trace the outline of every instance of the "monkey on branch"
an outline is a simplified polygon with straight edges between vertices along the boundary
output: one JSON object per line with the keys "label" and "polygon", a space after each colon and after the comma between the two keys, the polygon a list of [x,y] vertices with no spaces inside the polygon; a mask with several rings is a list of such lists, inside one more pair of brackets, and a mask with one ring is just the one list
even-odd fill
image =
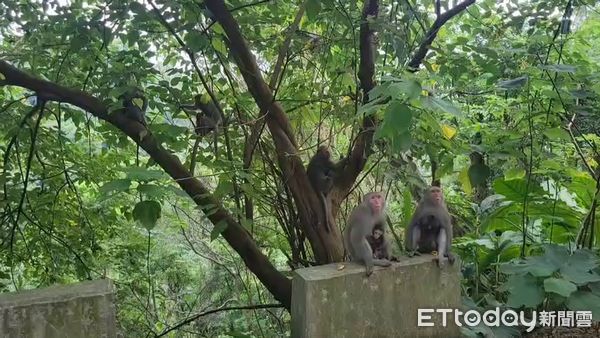
{"label": "monkey on branch", "polygon": [[206,94],[202,95],[198,94],[194,96],[194,104],[180,105],[180,108],[189,114],[195,116],[195,122],[194,131],[199,137],[203,137],[207,135],[212,131],[214,135],[214,143],[215,153],[216,155],[219,128],[222,124],[222,118],[220,113],[215,104],[211,99],[209,95]]}
{"label": "monkey on branch", "polygon": [[125,115],[130,119],[138,122],[147,128],[147,124],[145,120],[145,116],[148,105],[148,101],[143,92],[138,88],[131,88],[118,97],[122,100],[123,111]]}
{"label": "monkey on branch", "polygon": [[329,205],[330,201],[328,201],[329,194],[333,186],[336,175],[343,162],[343,160],[338,163],[334,163],[331,159],[331,152],[327,146],[320,146],[315,154],[311,159],[307,167],[307,174],[310,182],[313,188],[318,195],[325,215],[325,226],[327,232],[331,232],[332,228],[331,220],[333,217]]}

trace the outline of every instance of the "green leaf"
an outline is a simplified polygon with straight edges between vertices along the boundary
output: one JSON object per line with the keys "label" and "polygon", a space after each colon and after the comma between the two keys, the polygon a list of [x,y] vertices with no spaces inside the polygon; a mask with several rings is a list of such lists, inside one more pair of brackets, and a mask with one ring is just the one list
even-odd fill
{"label": "green leaf", "polygon": [[508,181],[516,179],[521,179],[525,177],[525,170],[518,168],[511,168],[504,173],[505,179],[506,180]]}
{"label": "green leaf", "polygon": [[501,81],[498,82],[498,87],[509,90],[513,89],[517,89],[520,88],[526,84],[528,80],[528,76],[523,76],[514,79]]}
{"label": "green leaf", "polygon": [[412,121],[413,116],[412,111],[409,106],[399,101],[393,101],[388,106],[384,118],[384,129],[388,130],[389,128],[390,132],[385,134],[393,134],[402,133],[410,129]]}
{"label": "green leaf", "polygon": [[123,168],[122,171],[126,173],[126,177],[130,180],[141,181],[149,181],[158,180],[162,179],[166,177],[163,171],[157,170],[152,170],[142,167],[130,167],[128,168]]}
{"label": "green leaf", "polygon": [[306,10],[307,16],[310,21],[315,21],[318,15],[321,10],[321,5],[320,0],[308,0],[306,4]]}
{"label": "green leaf", "polygon": [[458,177],[458,181],[459,181],[463,190],[466,194],[470,196],[472,192],[472,187],[468,173],[469,168],[465,166],[465,168],[461,170]]}
{"label": "green leaf", "polygon": [[560,295],[564,297],[568,297],[577,290],[577,286],[569,281],[561,278],[549,278],[544,281],[544,288],[546,292],[552,292]]}
{"label": "green leaf", "polygon": [[211,241],[215,240],[228,226],[227,222],[225,220],[221,220],[216,224],[211,232],[210,237]]}
{"label": "green leaf", "polygon": [[402,80],[398,82],[391,83],[386,90],[387,95],[388,95],[394,99],[402,99],[406,97],[410,100],[416,99],[420,97],[422,89],[421,85],[415,80],[410,79],[408,80]]}
{"label": "green leaf", "polygon": [[562,276],[566,279],[578,285],[584,285],[591,282],[600,282],[600,275],[588,271],[584,271],[580,268],[572,265],[562,267],[560,271]]}
{"label": "green leaf", "polygon": [[489,167],[483,163],[477,163],[470,166],[468,170],[469,179],[472,186],[476,186],[485,184],[487,180],[490,176],[491,172]]}
{"label": "green leaf", "polygon": [[127,179],[118,179],[106,183],[99,188],[99,192],[103,195],[107,195],[111,192],[117,192],[115,193],[123,192],[128,190],[131,184],[131,180]]}
{"label": "green leaf", "polygon": [[156,225],[157,221],[161,216],[161,207],[160,203],[150,200],[139,202],[135,205],[133,212],[133,216],[134,220],[138,221],[148,230],[152,230]]}
{"label": "green leaf", "polygon": [[576,66],[563,64],[556,64],[554,65],[539,65],[539,68],[551,71],[562,73],[568,72],[569,73],[575,73],[576,71]]}
{"label": "green leaf", "polygon": [[413,141],[413,139],[408,131],[395,136],[394,135],[391,139],[391,143],[392,151],[397,154],[397,153],[401,153],[407,151],[411,148]]}
{"label": "green leaf", "polygon": [[543,134],[549,138],[549,139],[559,141],[561,140],[566,141],[570,141],[570,137],[568,133],[568,132],[561,128],[552,128],[544,130]]}
{"label": "green leaf", "polygon": [[592,311],[592,317],[596,319],[600,317],[600,297],[590,292],[584,291],[575,291],[567,300],[566,304],[569,309],[575,311]]}
{"label": "green leaf", "polygon": [[508,200],[518,202],[523,202],[524,198],[528,192],[532,194],[539,194],[541,195],[545,193],[541,188],[534,183],[530,184],[528,191],[527,183],[525,179],[519,179],[505,180],[500,178],[493,181],[493,187],[496,193],[504,196]]}
{"label": "green leaf", "polygon": [[185,35],[185,36],[184,40],[187,47],[193,52],[198,52],[204,50],[209,45],[209,41],[206,36],[201,33],[201,32],[196,31],[192,31]]}
{"label": "green leaf", "polygon": [[439,111],[450,114],[456,116],[461,116],[460,110],[451,103],[440,98],[432,96],[421,97],[421,102],[424,107],[432,111]]}
{"label": "green leaf", "polygon": [[587,286],[590,288],[591,292],[597,296],[600,296],[600,282],[593,282],[595,283],[591,283]]}
{"label": "green leaf", "polygon": [[166,192],[166,190],[164,187],[152,184],[139,184],[137,188],[138,191],[146,196],[159,199],[164,197]]}
{"label": "green leaf", "polygon": [[516,275],[510,276],[506,283],[503,286],[505,290],[509,292],[507,303],[508,306],[512,308],[519,308],[523,306],[530,308],[534,308],[541,304],[544,299],[544,291],[537,281],[537,279],[530,275],[526,274],[527,275]]}
{"label": "green leaf", "polygon": [[212,45],[214,49],[218,52],[222,54],[227,54],[227,48],[223,40],[219,39],[213,39],[212,41]]}

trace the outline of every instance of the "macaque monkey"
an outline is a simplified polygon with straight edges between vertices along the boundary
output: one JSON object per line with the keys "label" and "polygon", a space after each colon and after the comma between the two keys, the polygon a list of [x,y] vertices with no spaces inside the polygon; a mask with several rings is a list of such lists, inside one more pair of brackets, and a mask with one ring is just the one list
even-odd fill
{"label": "macaque monkey", "polygon": [[374,259],[385,259],[392,260],[390,246],[384,233],[384,229],[382,229],[382,226],[378,224],[373,229],[372,234],[367,236],[367,240],[372,250]]}
{"label": "macaque monkey", "polygon": [[195,115],[196,118],[194,130],[197,136],[203,137],[212,132],[214,133],[214,142],[215,154],[217,150],[217,145],[219,128],[222,123],[221,115],[214,103],[208,95],[201,95],[199,94],[194,96],[194,104],[190,105],[180,105],[181,109],[190,114]]}
{"label": "macaque monkey", "polygon": [[336,164],[331,159],[331,154],[327,146],[320,146],[315,154],[311,159],[307,167],[307,174],[310,182],[314,189],[317,193],[321,202],[325,216],[326,232],[331,232],[330,213],[329,206],[327,202],[327,197],[333,186],[333,181],[337,168]]}
{"label": "macaque monkey", "polygon": [[430,253],[437,250],[437,259],[438,265],[442,266],[446,257],[451,265],[456,260],[450,251],[453,237],[451,218],[444,201],[443,194],[441,188],[436,186],[432,186],[428,188],[416,209],[411,221],[407,229],[405,240],[406,244],[406,248],[410,255],[421,253]]}
{"label": "macaque monkey", "polygon": [[385,224],[386,219],[385,206],[385,200],[383,194],[379,192],[372,192],[365,195],[362,202],[358,206],[354,208],[349,218],[347,228],[344,234],[347,249],[350,256],[350,260],[364,264],[366,267],[366,276],[372,275],[374,265],[378,266],[387,267],[392,263],[387,259],[379,259],[373,257],[373,251],[367,237],[372,235],[374,228],[378,225]]}
{"label": "macaque monkey", "polygon": [[123,94],[119,97],[122,101],[124,112],[128,118],[138,122],[146,127],[148,126],[145,120],[145,116],[146,110],[148,106],[148,102],[142,91],[136,88]]}

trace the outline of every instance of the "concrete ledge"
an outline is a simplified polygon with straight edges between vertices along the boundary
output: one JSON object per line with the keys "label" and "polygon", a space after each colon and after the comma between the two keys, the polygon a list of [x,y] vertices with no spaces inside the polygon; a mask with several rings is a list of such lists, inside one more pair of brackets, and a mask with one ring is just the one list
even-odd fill
{"label": "concrete ledge", "polygon": [[[460,332],[453,320],[448,320],[448,326],[442,327],[441,316],[433,315],[431,320],[436,325],[432,327],[417,327],[417,308],[461,308],[461,298],[459,260],[452,266],[447,266],[441,271],[430,254],[408,259],[404,257],[389,268],[376,267],[374,274],[367,278],[363,266],[353,263],[339,263],[296,270],[293,278],[292,293],[292,337],[298,338],[329,337],[351,338],[356,337],[374,338],[379,337],[460,337]],[[338,270],[340,264],[344,265],[344,269]]]}
{"label": "concrete ledge", "polygon": [[76,284],[55,286],[41,289],[29,290],[5,294],[0,294],[0,337],[54,338],[105,337],[109,338],[116,337],[116,322],[114,300],[114,287],[112,281],[106,279],[104,280],[88,281]]}

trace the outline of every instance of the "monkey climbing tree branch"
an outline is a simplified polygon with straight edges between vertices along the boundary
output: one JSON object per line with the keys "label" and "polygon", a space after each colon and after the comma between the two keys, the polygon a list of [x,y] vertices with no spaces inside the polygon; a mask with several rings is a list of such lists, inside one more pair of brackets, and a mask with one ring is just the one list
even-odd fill
{"label": "monkey climbing tree branch", "polygon": [[0,60],[0,85],[11,85],[26,88],[35,92],[46,100],[72,104],[113,125],[126,134],[148,153],[151,158],[169,174],[206,214],[208,219],[214,224],[225,222],[228,227],[221,233],[224,238],[241,257],[247,266],[259,279],[274,296],[279,301],[289,310],[291,303],[291,281],[276,269],[261,251],[249,234],[231,215],[199,180],[191,176],[189,172],[182,164],[178,158],[163,147],[149,131],[142,139],[139,134],[145,130],[144,126],[128,118],[122,114],[109,114],[108,107],[99,99],[79,90],[68,88],[52,82],[36,78],[16,68],[4,60]]}
{"label": "monkey climbing tree branch", "polygon": [[255,58],[242,35],[238,24],[222,0],[206,1],[207,7],[222,27],[227,37],[229,48],[250,92],[259,108],[266,112],[265,119],[275,145],[279,166],[287,179],[286,184],[290,190],[295,201],[299,217],[312,248],[317,262],[322,263],[339,260],[343,257],[343,248],[341,244],[341,234],[337,228],[329,234],[324,227],[318,227],[314,225],[319,223],[319,219],[324,219],[316,193],[307,193],[307,187],[311,186],[303,164],[298,154],[298,146],[288,118],[280,104],[273,99],[273,93],[263,78]]}

